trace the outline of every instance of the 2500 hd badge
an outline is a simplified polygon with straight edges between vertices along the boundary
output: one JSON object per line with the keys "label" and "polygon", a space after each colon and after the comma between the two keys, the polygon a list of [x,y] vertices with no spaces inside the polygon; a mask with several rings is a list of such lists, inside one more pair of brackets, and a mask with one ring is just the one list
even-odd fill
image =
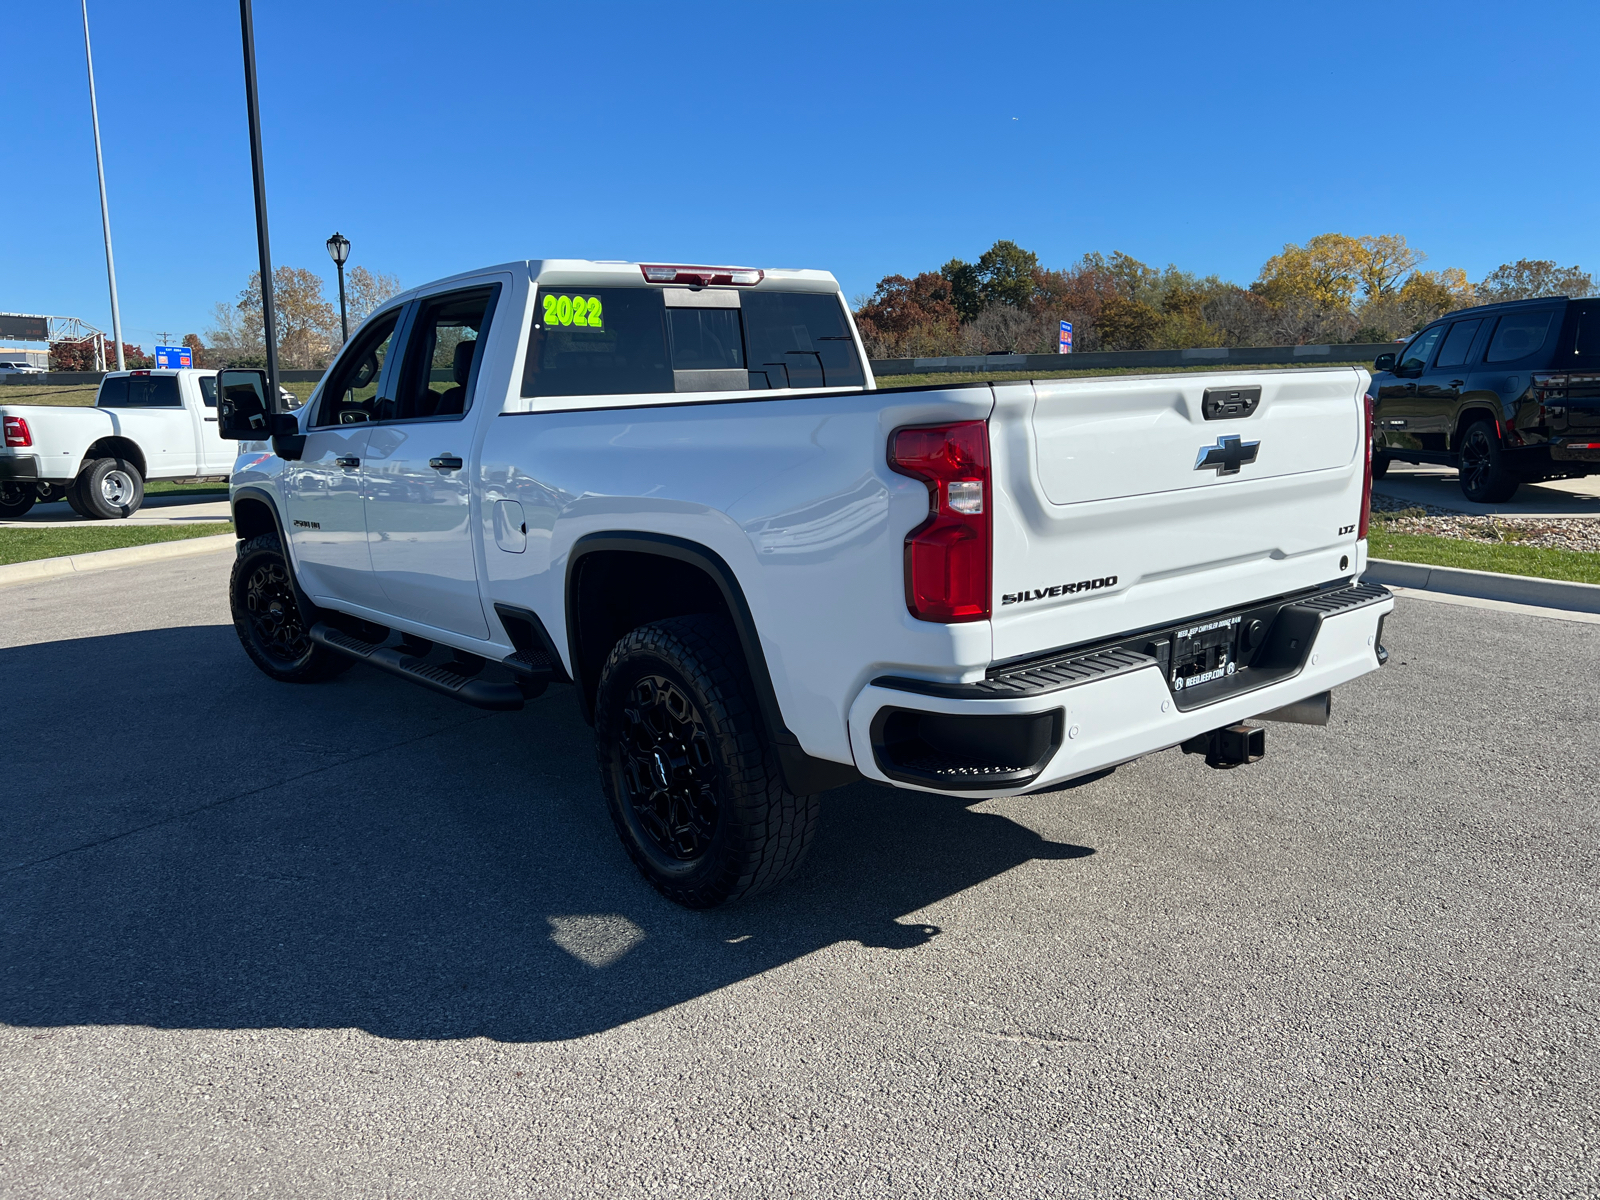
{"label": "2500 hd badge", "polygon": [[1020,592],[1003,594],[1002,605],[1029,602],[1047,598],[1114,587],[1119,579],[1116,575],[1038,589],[1025,590]]}

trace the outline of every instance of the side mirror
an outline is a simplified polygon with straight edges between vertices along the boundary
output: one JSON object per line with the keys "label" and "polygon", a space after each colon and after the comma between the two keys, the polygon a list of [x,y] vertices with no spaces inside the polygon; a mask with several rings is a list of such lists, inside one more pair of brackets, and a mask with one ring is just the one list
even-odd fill
{"label": "side mirror", "polygon": [[265,371],[252,369],[227,369],[218,373],[218,436],[230,440],[265,440],[273,435],[274,406],[269,405],[267,375]]}
{"label": "side mirror", "polygon": [[282,388],[276,404],[268,404],[269,389],[266,371],[256,369],[226,369],[218,374],[218,434],[222,439],[255,441],[272,439],[274,452],[283,458],[295,459],[300,456],[304,443],[297,419],[285,409],[290,408]]}
{"label": "side mirror", "polygon": [[1396,355],[1392,351],[1379,355],[1374,362],[1374,370],[1378,372],[1392,372],[1396,365]]}

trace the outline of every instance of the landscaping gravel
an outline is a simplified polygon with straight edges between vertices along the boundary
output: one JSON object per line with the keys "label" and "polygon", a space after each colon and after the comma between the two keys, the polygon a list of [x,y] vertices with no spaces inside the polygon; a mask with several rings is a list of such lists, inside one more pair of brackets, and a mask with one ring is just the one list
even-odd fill
{"label": "landscaping gravel", "polygon": [[1536,517],[1482,516],[1465,515],[1430,505],[1416,505],[1374,493],[1372,497],[1373,521],[1390,533],[1430,535],[1465,540],[1600,553],[1600,519],[1572,518],[1557,520]]}

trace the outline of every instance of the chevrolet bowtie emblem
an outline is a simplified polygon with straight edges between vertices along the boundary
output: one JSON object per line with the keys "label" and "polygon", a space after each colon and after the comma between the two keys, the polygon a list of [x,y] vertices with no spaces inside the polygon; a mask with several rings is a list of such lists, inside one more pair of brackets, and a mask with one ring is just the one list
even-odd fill
{"label": "chevrolet bowtie emblem", "polygon": [[1238,474],[1241,466],[1255,462],[1258,453],[1259,441],[1243,443],[1238,435],[1223,435],[1215,445],[1204,447],[1200,450],[1194,470],[1215,469],[1219,476]]}

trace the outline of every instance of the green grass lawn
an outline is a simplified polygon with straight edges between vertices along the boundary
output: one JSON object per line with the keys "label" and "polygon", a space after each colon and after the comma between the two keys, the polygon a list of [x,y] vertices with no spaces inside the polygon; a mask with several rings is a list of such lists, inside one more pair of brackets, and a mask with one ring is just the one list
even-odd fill
{"label": "green grass lawn", "polygon": [[162,542],[232,533],[233,524],[220,522],[153,526],[112,525],[56,528],[0,528],[0,565]]}
{"label": "green grass lawn", "polygon": [[44,386],[6,385],[0,386],[0,405],[35,405],[92,406],[97,392],[97,384],[73,386]]}
{"label": "green grass lawn", "polygon": [[1532,547],[1414,534],[1398,534],[1381,531],[1375,523],[1369,535],[1369,555],[1374,558],[1596,584],[1600,584],[1600,554],[1544,547]]}
{"label": "green grass lawn", "polygon": [[145,481],[145,495],[190,494],[214,494],[224,498],[230,490],[227,482],[211,482],[185,483],[163,480]]}

